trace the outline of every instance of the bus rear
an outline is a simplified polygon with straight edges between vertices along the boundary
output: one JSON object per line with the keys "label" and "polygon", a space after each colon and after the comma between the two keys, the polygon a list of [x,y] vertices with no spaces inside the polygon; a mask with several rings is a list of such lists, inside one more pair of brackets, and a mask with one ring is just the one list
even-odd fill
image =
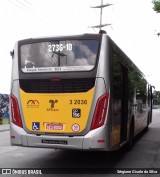
{"label": "bus rear", "polygon": [[92,149],[107,150],[109,147],[109,128],[107,128],[106,120],[107,116],[109,95],[109,84],[107,87],[105,83],[108,77],[106,73],[107,71],[106,63],[107,55],[104,57],[105,52],[101,52],[102,34],[96,34],[94,35],[87,35],[62,37],[44,38],[22,40],[17,42],[15,46],[14,51],[12,70],[11,101],[11,144],[19,146],[40,147],[49,148],[72,149]]}

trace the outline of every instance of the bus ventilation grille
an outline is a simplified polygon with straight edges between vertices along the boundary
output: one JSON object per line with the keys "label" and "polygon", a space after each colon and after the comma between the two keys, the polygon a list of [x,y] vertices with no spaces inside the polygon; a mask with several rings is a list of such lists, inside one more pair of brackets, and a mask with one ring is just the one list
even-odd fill
{"label": "bus ventilation grille", "polygon": [[43,80],[20,80],[20,88],[24,91],[28,93],[73,93],[82,92],[86,92],[92,88],[94,87],[95,83],[95,78],[84,78],[82,79],[63,79],[59,81]]}

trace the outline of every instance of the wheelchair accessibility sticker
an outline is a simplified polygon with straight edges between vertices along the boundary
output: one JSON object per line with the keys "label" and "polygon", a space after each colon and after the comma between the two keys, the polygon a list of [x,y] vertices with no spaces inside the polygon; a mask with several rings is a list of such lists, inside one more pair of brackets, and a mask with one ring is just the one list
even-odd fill
{"label": "wheelchair accessibility sticker", "polygon": [[40,130],[40,122],[32,122],[32,130]]}

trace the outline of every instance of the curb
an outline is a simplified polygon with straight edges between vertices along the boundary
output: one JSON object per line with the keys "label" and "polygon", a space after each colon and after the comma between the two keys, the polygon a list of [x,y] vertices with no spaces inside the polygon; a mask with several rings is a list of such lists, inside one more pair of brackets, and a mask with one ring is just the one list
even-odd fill
{"label": "curb", "polygon": [[9,131],[11,129],[7,128],[9,129],[0,130],[0,132]]}
{"label": "curb", "polygon": [[10,129],[10,125],[9,124],[7,125],[0,125],[0,132],[9,131]]}

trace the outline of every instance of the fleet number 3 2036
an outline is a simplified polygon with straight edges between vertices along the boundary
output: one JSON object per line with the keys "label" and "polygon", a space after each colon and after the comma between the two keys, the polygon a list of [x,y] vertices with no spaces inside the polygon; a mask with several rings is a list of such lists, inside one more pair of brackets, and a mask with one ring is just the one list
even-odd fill
{"label": "fleet number 3 2036", "polygon": [[80,105],[81,104],[82,105],[86,105],[87,104],[87,100],[69,100],[69,104]]}

